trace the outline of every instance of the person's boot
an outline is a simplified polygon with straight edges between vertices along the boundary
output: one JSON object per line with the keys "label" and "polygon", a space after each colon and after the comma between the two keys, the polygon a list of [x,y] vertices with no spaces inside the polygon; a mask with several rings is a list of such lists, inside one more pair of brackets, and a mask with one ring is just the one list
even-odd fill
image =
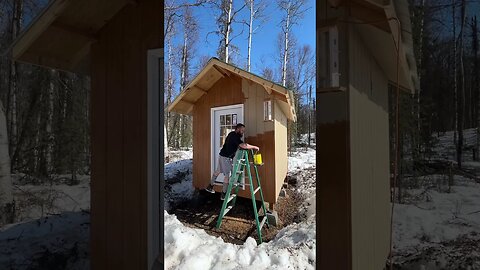
{"label": "person's boot", "polygon": [[222,192],[221,197],[222,202],[225,198],[226,194],[225,192],[224,192]]}
{"label": "person's boot", "polygon": [[215,193],[215,190],[213,189],[213,185],[209,184],[205,190],[206,191],[213,194]]}

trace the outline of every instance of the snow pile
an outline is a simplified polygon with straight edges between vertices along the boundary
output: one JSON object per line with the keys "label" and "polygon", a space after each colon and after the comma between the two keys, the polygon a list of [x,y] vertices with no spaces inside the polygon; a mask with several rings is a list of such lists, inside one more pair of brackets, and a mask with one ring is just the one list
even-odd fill
{"label": "snow pile", "polygon": [[288,157],[288,170],[289,172],[293,172],[298,170],[302,170],[306,168],[313,167],[315,167],[316,163],[316,150],[311,148],[307,148],[306,150],[304,149],[300,149],[297,151],[292,152]]}
{"label": "snow pile", "polygon": [[[192,197],[195,191],[192,182],[192,169],[193,165],[192,158],[192,151],[172,151],[171,153],[176,158],[172,159],[177,161],[165,164],[165,170],[164,174],[166,183],[165,184],[165,195],[164,199],[165,203],[165,209],[169,210],[172,204],[178,203],[184,200],[188,199]],[[179,159],[181,158],[189,158],[187,159]]]}
{"label": "snow pile", "polygon": [[193,152],[190,148],[189,150],[183,150],[169,151],[169,163],[175,162],[181,160],[192,159],[193,157]]}
{"label": "snow pile", "polygon": [[[174,215],[170,215],[165,211],[164,216],[165,224],[164,241],[165,269],[285,269],[315,269],[316,253],[315,194],[315,149],[309,149],[293,153],[295,154],[289,158],[289,175],[296,175],[296,188],[303,193],[306,199],[300,210],[306,213],[306,220],[299,223],[292,224],[282,229],[272,241],[258,245],[254,239],[249,237],[243,245],[236,245],[224,242],[221,238],[209,235],[204,230],[185,227]],[[191,162],[183,161],[178,161],[170,166],[166,164],[166,172],[170,177],[178,172],[191,172]],[[180,190],[183,185],[191,185],[191,173],[177,184],[172,184],[171,195]],[[170,196],[172,202],[178,200],[178,196]],[[175,181],[175,177],[171,178]]]}
{"label": "snow pile", "polygon": [[0,229],[0,269],[89,269],[89,227],[90,217],[88,213],[78,212],[66,212],[59,215],[51,216],[28,222],[7,225]]}
{"label": "snow pile", "polygon": [[[428,198],[414,204],[396,204],[394,216],[394,245],[396,250],[402,250],[415,247],[418,248],[423,245],[427,245],[456,239],[462,235],[480,231],[480,184],[474,183],[472,181],[464,180],[460,177],[456,177],[457,185],[452,187],[452,193],[441,193],[435,190],[428,190]],[[423,190],[412,190],[408,193],[414,194],[423,192]]]}
{"label": "snow pile", "polygon": [[249,237],[245,243],[240,246],[225,242],[220,238],[209,235],[203,230],[188,228],[181,224],[176,217],[165,212],[165,248],[164,252],[165,258],[165,269],[216,269],[220,270],[235,269],[315,269],[316,230],[314,218],[299,224],[293,224],[281,230],[274,240],[258,245],[254,239]]}

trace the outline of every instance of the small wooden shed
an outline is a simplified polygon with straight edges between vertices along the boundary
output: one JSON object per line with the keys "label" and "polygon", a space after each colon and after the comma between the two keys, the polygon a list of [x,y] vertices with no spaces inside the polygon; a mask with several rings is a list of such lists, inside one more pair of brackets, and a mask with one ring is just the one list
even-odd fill
{"label": "small wooden shed", "polygon": [[[259,146],[265,164],[258,169],[265,201],[269,202],[272,209],[277,199],[287,173],[287,121],[297,121],[291,91],[282,86],[213,57],[200,72],[185,88],[176,98],[167,110],[183,114],[193,115],[193,184],[195,188],[202,189],[207,186],[216,167],[218,155],[226,137],[238,122],[246,125],[244,141],[250,144]],[[249,191],[245,189],[240,191],[239,196],[250,198]],[[221,186],[215,186],[216,191],[221,191]],[[224,179],[221,173],[220,179]]]}

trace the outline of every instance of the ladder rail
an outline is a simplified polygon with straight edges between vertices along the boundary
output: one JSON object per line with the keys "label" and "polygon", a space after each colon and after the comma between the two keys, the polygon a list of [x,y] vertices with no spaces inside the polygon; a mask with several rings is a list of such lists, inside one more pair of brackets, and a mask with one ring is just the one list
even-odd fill
{"label": "ladder rail", "polygon": [[[262,208],[264,212],[264,215],[267,216],[267,212],[264,201],[263,192],[261,186],[260,179],[257,166],[254,162],[253,164],[255,172],[256,179],[257,181],[257,185],[259,189],[260,193],[261,202],[262,204]],[[269,226],[268,219],[266,221],[267,227]],[[252,158],[254,154],[253,150],[251,150],[252,156]]]}
{"label": "ladder rail", "polygon": [[[250,168],[248,168],[247,171],[248,176],[250,184],[250,188],[254,212],[255,220],[257,228],[257,233],[259,237],[260,243],[262,242],[261,230],[260,226],[260,222],[258,217],[258,213],[256,205],[256,201],[253,186],[253,182]],[[247,152],[246,159],[248,165],[248,154]]]}
{"label": "ladder rail", "polygon": [[[249,151],[245,149],[239,149],[236,154],[234,160],[233,169],[229,177],[229,181],[227,190],[217,222],[216,227],[220,228],[223,218],[235,205],[242,179],[245,186],[249,186],[255,218],[255,222],[259,239],[259,243],[262,243],[262,238],[261,229],[265,223],[269,227],[266,209],[257,166],[254,162],[249,162],[249,152],[252,152],[252,160],[254,155],[253,150]],[[260,191],[261,207],[264,213],[261,221],[260,221],[256,203],[256,198],[255,194]],[[257,186],[254,190],[253,179],[251,169],[252,164],[254,168]],[[248,184],[246,183],[245,178],[248,178]],[[234,191],[231,189],[235,188]]]}

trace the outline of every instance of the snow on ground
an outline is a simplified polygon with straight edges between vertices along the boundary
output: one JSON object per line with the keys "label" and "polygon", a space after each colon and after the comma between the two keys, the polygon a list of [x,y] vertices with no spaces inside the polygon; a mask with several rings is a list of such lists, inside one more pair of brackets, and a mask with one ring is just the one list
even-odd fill
{"label": "snow on ground", "polygon": [[[306,145],[308,144],[308,133],[304,134],[301,134],[300,138],[298,142],[301,144]],[[311,146],[315,146],[316,144],[315,138],[316,133],[311,133],[310,136],[310,144]]]}
{"label": "snow on ground", "polygon": [[[304,202],[305,210],[308,214],[306,220],[299,223],[292,224],[282,229],[272,241],[258,245],[254,239],[249,237],[243,245],[236,245],[225,242],[220,238],[209,235],[204,230],[185,227],[174,215],[170,215],[165,211],[164,215],[165,221],[165,269],[279,269],[315,269],[316,230],[315,219],[315,191],[315,178],[298,175],[315,173],[315,149],[293,153],[289,158],[289,174],[297,174],[297,188],[304,191],[308,201]],[[191,171],[191,163],[177,161],[171,165],[166,164],[166,173],[171,176],[180,172]],[[191,184],[191,174],[184,180],[172,185],[174,193],[187,183]],[[177,181],[174,176],[170,181]],[[308,181],[302,182],[303,179],[309,179]],[[172,196],[172,200],[176,199]]]}
{"label": "snow on ground", "polygon": [[74,270],[79,269],[89,269],[89,226],[90,218],[89,214],[81,212],[64,212],[63,214],[50,216],[32,221],[12,224],[0,228],[0,269],[70,269]]}
{"label": "snow on ground", "polygon": [[[407,192],[406,203],[402,204],[395,204],[394,213],[394,239],[395,261],[405,269],[479,269],[480,252],[470,252],[479,248],[474,244],[480,233],[480,184],[471,179],[454,174],[454,182],[451,188],[451,192],[448,192],[448,177],[444,175],[429,175],[419,179],[420,188],[403,190]],[[450,161],[456,164],[455,160],[456,150],[453,141],[453,131],[435,135],[438,142],[434,149],[434,159],[441,159]],[[465,150],[463,154],[463,167],[478,175],[480,171],[480,162],[472,161],[472,150]],[[464,131],[465,145],[467,149],[475,145],[476,141],[476,129],[468,129]]]}
{"label": "snow on ground", "polygon": [[[456,148],[454,142],[454,131],[450,131],[438,134],[434,134],[434,138],[438,140],[437,146],[433,149],[437,155],[434,155],[435,158],[451,160],[451,161],[456,162],[455,160],[456,152]],[[475,127],[470,129],[465,129],[463,134],[464,138],[464,147],[468,148],[476,145],[476,131]],[[470,150],[468,151],[464,151],[463,155],[464,161],[468,162],[472,160],[472,151]]]}
{"label": "snow on ground", "polygon": [[76,181],[72,181],[70,175],[57,175],[49,184],[41,183],[37,179],[33,179],[21,174],[13,175],[13,184],[14,198],[16,202],[16,223],[0,227],[0,269],[89,269],[89,229],[90,217],[88,213],[90,206],[90,176],[78,176]]}
{"label": "snow on ground", "polygon": [[216,269],[220,270],[235,269],[314,269],[315,262],[316,234],[314,218],[299,224],[293,224],[281,230],[274,240],[258,245],[254,239],[249,237],[243,245],[236,245],[224,242],[221,238],[208,235],[204,230],[188,228],[181,224],[176,217],[165,212],[165,269]]}
{"label": "snow on ground", "polygon": [[78,182],[72,182],[69,175],[60,175],[55,177],[51,184],[42,184],[24,183],[24,175],[13,175],[14,182],[13,193],[17,206],[16,215],[18,221],[26,221],[43,217],[52,214],[58,214],[67,211],[72,211],[72,212],[90,209],[90,176],[87,175],[77,176]]}
{"label": "snow on ground", "polygon": [[452,188],[451,193],[443,192],[433,189],[424,194],[424,189],[409,190],[409,194],[413,196],[417,195],[420,199],[409,204],[396,204],[394,216],[394,246],[395,250],[404,251],[411,249],[417,249],[447,241],[453,240],[463,235],[473,232],[480,232],[480,184],[474,182],[470,180],[457,176],[455,179],[455,184]]}
{"label": "snow on ground", "polygon": [[190,149],[190,151],[169,151],[170,158],[170,162],[165,164],[165,171],[166,191],[164,199],[165,205],[165,209],[169,210],[172,204],[180,202],[191,197],[195,191],[192,182],[192,169],[193,163],[192,161],[193,153]]}
{"label": "snow on ground", "polygon": [[193,153],[192,149],[187,149],[189,150],[170,150],[169,153],[169,163],[175,162],[181,160],[192,159],[193,157]]}
{"label": "snow on ground", "polygon": [[311,148],[307,148],[306,151],[304,148],[300,148],[296,151],[293,151],[288,157],[288,171],[291,172],[304,169],[306,168],[313,167],[316,165],[316,150]]}

